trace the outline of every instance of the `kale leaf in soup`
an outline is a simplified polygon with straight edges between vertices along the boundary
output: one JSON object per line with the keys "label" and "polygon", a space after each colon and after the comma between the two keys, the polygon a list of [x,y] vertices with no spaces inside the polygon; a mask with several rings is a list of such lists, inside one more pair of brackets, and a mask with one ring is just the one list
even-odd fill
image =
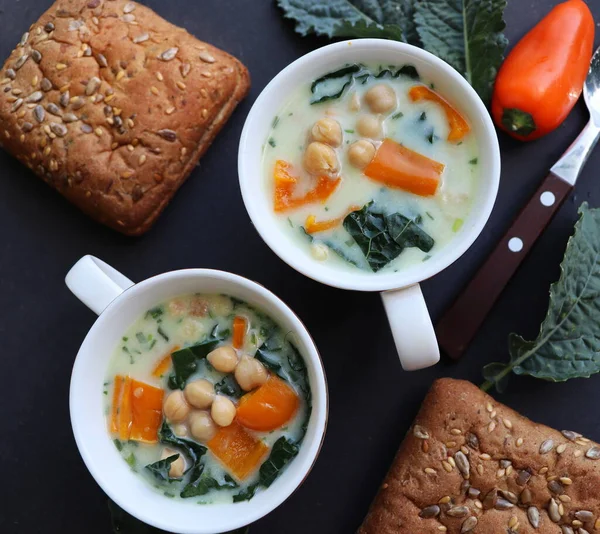
{"label": "kale leaf in soup", "polygon": [[434,245],[434,241],[418,224],[418,219],[410,219],[398,213],[387,215],[383,214],[374,203],[370,202],[360,210],[352,212],[344,219],[343,226],[353,238],[361,249],[372,270],[376,272],[384,267],[400,255],[405,248],[416,247],[428,253]]}
{"label": "kale leaf in soup", "polygon": [[174,480],[169,476],[169,472],[172,463],[176,461],[179,458],[179,454],[173,454],[173,455],[153,463],[145,466],[146,469],[156,478],[160,481],[167,481]]}
{"label": "kale leaf in soup", "polygon": [[299,448],[298,444],[291,441],[282,436],[275,443],[272,449],[268,460],[264,462],[260,469],[260,483],[265,487],[269,487],[277,477],[282,469],[298,454]]}

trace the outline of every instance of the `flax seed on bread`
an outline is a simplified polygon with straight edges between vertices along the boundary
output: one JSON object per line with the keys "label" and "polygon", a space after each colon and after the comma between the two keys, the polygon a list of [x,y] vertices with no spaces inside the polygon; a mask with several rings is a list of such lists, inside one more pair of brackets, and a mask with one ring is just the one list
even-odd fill
{"label": "flax seed on bread", "polygon": [[363,534],[407,534],[472,533],[489,534],[591,534],[600,527],[600,447],[576,432],[568,431],[560,432],[533,422],[494,400],[471,383],[459,380],[443,379],[434,383],[398,453],[358,533]]}

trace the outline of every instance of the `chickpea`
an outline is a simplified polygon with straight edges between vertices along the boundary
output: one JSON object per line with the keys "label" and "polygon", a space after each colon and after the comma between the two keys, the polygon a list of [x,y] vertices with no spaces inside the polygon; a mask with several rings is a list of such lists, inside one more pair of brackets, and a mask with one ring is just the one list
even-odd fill
{"label": "chickpea", "polygon": [[335,150],[326,144],[319,142],[311,142],[306,149],[303,162],[305,170],[313,175],[334,177],[338,175],[340,170],[340,165]]}
{"label": "chickpea", "polygon": [[189,431],[187,425],[184,423],[180,423],[173,425],[172,429],[176,436],[181,437],[188,437],[189,435]]}
{"label": "chickpea", "polygon": [[219,372],[229,373],[234,371],[238,363],[238,357],[235,349],[231,346],[226,345],[217,348],[208,354],[207,359],[212,366]]}
{"label": "chickpea", "polygon": [[168,395],[164,403],[164,413],[167,419],[172,422],[181,422],[186,419],[190,411],[190,407],[186,401],[183,392],[178,390]]}
{"label": "chickpea", "polygon": [[361,115],[357,121],[356,127],[359,134],[365,137],[376,139],[382,137],[382,126],[380,118],[374,115]]}
{"label": "chickpea", "polygon": [[376,151],[375,147],[372,142],[362,139],[353,143],[350,146],[348,150],[348,158],[351,164],[358,169],[363,169],[370,163],[374,156]]}
{"label": "chickpea", "polygon": [[199,411],[193,410],[189,418],[190,430],[193,437],[200,441],[207,442],[216,434],[217,428],[213,420],[207,411]]}
{"label": "chickpea", "polygon": [[396,94],[393,88],[386,84],[378,84],[368,90],[365,95],[365,100],[370,109],[375,113],[386,113],[396,108],[397,104]]}
{"label": "chickpea", "polygon": [[311,134],[313,140],[326,144],[333,147],[337,147],[341,145],[343,137],[341,126],[337,121],[331,118],[324,118],[317,121],[312,127]]}
{"label": "chickpea", "polygon": [[215,394],[213,384],[207,380],[203,379],[199,379],[187,384],[184,390],[185,397],[189,404],[198,409],[206,409],[212,404]]}
{"label": "chickpea", "polygon": [[268,374],[261,362],[250,356],[244,355],[241,359],[235,372],[235,379],[244,391],[249,391],[265,383],[268,378]]}
{"label": "chickpea", "polygon": [[165,459],[176,454],[179,454],[179,456],[175,461],[170,464],[169,477],[174,478],[179,478],[183,476],[185,469],[185,461],[181,453],[177,451],[172,450],[166,447],[161,454],[161,459]]}
{"label": "chickpea", "polygon": [[328,251],[328,247],[322,243],[313,243],[311,246],[311,253],[314,259],[319,261],[323,261],[327,259],[329,254]]}
{"label": "chickpea", "polygon": [[236,413],[236,408],[232,401],[226,397],[221,395],[217,395],[211,407],[211,415],[214,422],[221,427],[229,426],[234,420]]}

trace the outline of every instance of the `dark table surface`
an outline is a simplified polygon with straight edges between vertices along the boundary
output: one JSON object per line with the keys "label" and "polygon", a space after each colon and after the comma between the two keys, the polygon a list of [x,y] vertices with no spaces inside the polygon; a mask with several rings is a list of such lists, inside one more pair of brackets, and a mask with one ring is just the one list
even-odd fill
{"label": "dark table surface", "polygon": [[[70,427],[68,400],[70,373],[76,352],[96,317],[69,293],[62,279],[75,260],[88,252],[102,258],[136,281],[170,270],[193,267],[208,267],[230,271],[260,282],[286,301],[306,323],[323,355],[330,389],[330,419],[324,446],[311,476],[285,504],[255,525],[252,533],[321,534],[349,534],[357,529],[429,385],[438,377],[449,376],[481,382],[481,367],[490,361],[507,359],[508,332],[534,337],[547,307],[549,284],[559,277],[559,265],[581,201],[600,206],[600,149],[592,156],[570,200],[566,202],[503,295],[464,358],[458,364],[444,360],[436,367],[410,374],[401,370],[379,295],[335,290],[307,279],[281,262],[263,243],[249,221],[239,192],[236,168],[238,138],[250,106],[267,82],[288,63],[326,41],[298,37],[270,0],[177,0],[144,2],[177,25],[239,57],[249,67],[253,80],[252,90],[152,231],[138,239],[125,238],[87,219],[8,154],[0,151],[0,329],[3,386],[0,390],[0,533],[58,532],[100,534],[111,532],[106,498],[87,471],[77,451]],[[501,134],[503,174],[498,199],[490,221],[475,245],[455,264],[422,286],[433,317],[438,318],[500,237],[510,221],[588,119],[581,102],[560,130],[533,144],[520,144]],[[600,376],[557,385],[513,376],[507,393],[497,398],[533,419],[558,428],[570,427],[600,441],[600,423],[596,408]],[[50,5],[50,0],[0,0],[0,60],[7,56],[29,25]],[[513,43],[559,0],[510,0],[506,13],[508,38]],[[596,18],[600,22],[600,3],[589,1]]]}

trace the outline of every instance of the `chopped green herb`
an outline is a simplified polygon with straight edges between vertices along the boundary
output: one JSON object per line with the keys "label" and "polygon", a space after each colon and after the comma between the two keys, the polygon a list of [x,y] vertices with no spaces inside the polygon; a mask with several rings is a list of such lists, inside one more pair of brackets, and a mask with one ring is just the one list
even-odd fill
{"label": "chopped green herb", "polygon": [[158,334],[166,341],[168,342],[169,341],[169,337],[168,336],[164,331],[160,325],[157,330]]}
{"label": "chopped green herb", "polygon": [[421,121],[425,121],[427,118],[426,112],[422,112],[421,115],[420,115],[418,120]]}
{"label": "chopped green herb", "polygon": [[431,220],[435,220],[433,216],[427,211],[425,213]]}
{"label": "chopped green herb", "polygon": [[153,339],[150,344],[149,347],[149,349],[152,349],[155,345],[157,341],[156,339]]}
{"label": "chopped green herb", "polygon": [[400,111],[391,116],[392,121],[393,120],[396,120],[402,118],[404,115],[404,113]]}
{"label": "chopped green herb", "polygon": [[432,132],[427,136],[427,141],[431,144],[432,144],[439,138],[435,135],[434,131],[430,131]]}
{"label": "chopped green herb", "polygon": [[478,163],[478,159],[477,157],[472,159],[468,162],[470,163],[468,164],[475,165]]}
{"label": "chopped green herb", "polygon": [[139,343],[143,344],[146,343],[146,339],[145,335],[141,332],[137,332],[136,335],[136,337]]}
{"label": "chopped green herb", "polygon": [[272,128],[274,128],[278,125],[280,118],[277,116],[275,116],[272,123]]}
{"label": "chopped green herb", "polygon": [[355,130],[351,129],[345,129],[344,131],[347,133],[351,134],[355,133]]}
{"label": "chopped green herb", "polygon": [[104,390],[103,393],[104,395],[108,395],[108,391],[106,390]]}
{"label": "chopped green herb", "polygon": [[136,464],[136,458],[133,452],[129,454],[129,455],[125,460],[127,463],[132,469],[135,468]]}
{"label": "chopped green herb", "polygon": [[294,224],[290,218],[288,217],[287,219],[290,226],[290,227],[294,228]]}
{"label": "chopped green herb", "polygon": [[459,218],[455,219],[452,227],[452,231],[455,233],[457,233],[462,227],[464,223],[464,220]]}
{"label": "chopped green herb", "polygon": [[121,339],[125,342],[129,341],[128,340],[128,337],[125,336]]}
{"label": "chopped green herb", "polygon": [[123,445],[121,441],[117,439],[116,439],[112,441],[119,452],[122,451],[123,447]]}
{"label": "chopped green herb", "polygon": [[151,309],[146,313],[146,317],[151,317],[156,320],[160,318],[164,313],[164,309],[160,306]]}
{"label": "chopped green herb", "polygon": [[275,147],[276,146],[276,142],[274,138],[272,137],[270,137],[268,141],[268,143],[271,147]]}
{"label": "chopped green herb", "polygon": [[432,81],[429,85],[429,87],[433,90],[435,89],[435,85]]}

